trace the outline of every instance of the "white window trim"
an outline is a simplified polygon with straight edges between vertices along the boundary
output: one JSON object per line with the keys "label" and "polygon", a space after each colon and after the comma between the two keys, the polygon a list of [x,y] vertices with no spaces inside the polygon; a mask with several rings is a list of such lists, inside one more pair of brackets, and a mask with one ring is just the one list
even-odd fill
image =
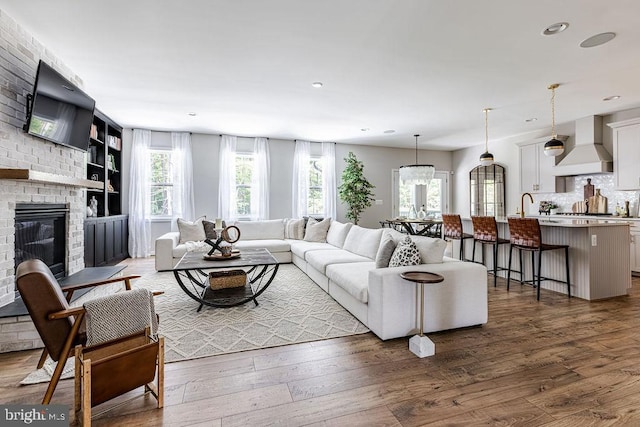
{"label": "white window trim", "polygon": [[[450,189],[450,171],[436,171],[434,177],[435,178],[443,180],[443,185],[441,199],[442,209],[442,213],[449,213],[451,192]],[[392,192],[391,214],[391,218],[398,217],[399,215],[399,169],[392,169],[391,174],[391,180],[392,184],[391,188]],[[426,203],[422,196],[421,192],[415,192],[414,190],[413,201],[417,211],[419,210],[421,205]]]}
{"label": "white window trim", "polygon": [[[171,222],[173,215],[169,214],[170,215],[156,215],[150,214],[150,222]],[[172,152],[171,148],[159,147],[154,147],[149,150],[149,154],[159,153],[168,154],[170,158]],[[150,189],[153,186],[167,186],[174,187],[174,183],[168,184],[167,183],[161,184],[154,184],[150,182],[148,183]],[[150,162],[151,155],[149,159]]]}

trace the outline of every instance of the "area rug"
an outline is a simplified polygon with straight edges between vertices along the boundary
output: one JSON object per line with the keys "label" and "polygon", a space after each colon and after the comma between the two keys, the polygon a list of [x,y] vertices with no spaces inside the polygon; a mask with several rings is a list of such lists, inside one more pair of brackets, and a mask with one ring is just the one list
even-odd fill
{"label": "area rug", "polygon": [[165,337],[165,360],[171,362],[255,349],[286,345],[366,333],[368,329],[313,282],[293,264],[281,264],[273,282],[258,299],[258,306],[251,302],[241,306],[229,308],[217,308],[205,306],[197,313],[198,303],[186,295],[178,285],[172,272],[163,272],[146,275],[134,282],[134,287],[145,287],[151,290],[165,292],[155,298],[155,308],[160,317],[159,333]]}

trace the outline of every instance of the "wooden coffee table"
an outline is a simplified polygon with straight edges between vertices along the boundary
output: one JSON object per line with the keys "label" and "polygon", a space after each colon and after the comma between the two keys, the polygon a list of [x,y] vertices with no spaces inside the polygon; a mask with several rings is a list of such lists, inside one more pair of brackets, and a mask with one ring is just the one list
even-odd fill
{"label": "wooden coffee table", "polygon": [[[267,249],[245,249],[240,252],[240,256],[228,259],[205,259],[206,252],[187,252],[173,269],[174,275],[179,285],[188,296],[200,303],[198,311],[205,305],[213,307],[231,307],[241,305],[251,301],[258,305],[257,297],[265,291],[274,279],[279,267],[278,262]],[[227,271],[232,269],[244,269],[247,274],[247,282],[245,286],[235,288],[212,290],[209,284],[209,271]]]}
{"label": "wooden coffee table", "polygon": [[424,284],[434,284],[442,282],[445,279],[439,274],[421,271],[409,271],[400,274],[401,277],[406,280],[411,281],[420,285],[420,315],[419,334],[412,337],[409,342],[409,349],[420,358],[435,355],[435,344],[423,333],[424,315]]}

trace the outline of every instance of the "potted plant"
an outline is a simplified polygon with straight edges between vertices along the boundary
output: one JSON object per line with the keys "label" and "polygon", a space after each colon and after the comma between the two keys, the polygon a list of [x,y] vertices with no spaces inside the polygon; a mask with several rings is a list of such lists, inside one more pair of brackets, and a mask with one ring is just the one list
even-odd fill
{"label": "potted plant", "polygon": [[361,213],[367,208],[371,206],[374,199],[371,189],[375,187],[363,176],[363,163],[357,159],[353,152],[349,152],[347,158],[344,158],[346,165],[341,177],[343,183],[338,187],[340,200],[348,205],[348,210],[345,216],[358,224]]}
{"label": "potted plant", "polygon": [[557,206],[554,202],[550,203],[548,207],[549,207],[549,214],[552,215],[556,215],[558,212],[558,204]]}

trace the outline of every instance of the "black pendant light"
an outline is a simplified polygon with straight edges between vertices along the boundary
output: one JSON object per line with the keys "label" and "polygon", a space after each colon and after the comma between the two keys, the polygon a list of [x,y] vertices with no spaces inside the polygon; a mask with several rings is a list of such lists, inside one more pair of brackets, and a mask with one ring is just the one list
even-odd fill
{"label": "black pendant light", "polygon": [[488,112],[492,110],[491,108],[486,108],[482,110],[485,114],[485,152],[480,155],[480,162],[481,166],[488,166],[494,163],[494,156],[488,150]]}
{"label": "black pendant light", "polygon": [[555,129],[555,89],[559,87],[559,84],[552,84],[547,88],[552,91],[551,102],[552,119],[552,123],[551,140],[545,143],[544,148],[544,152],[546,156],[556,156],[561,155],[564,151],[564,146],[563,142],[557,139],[557,135]]}

